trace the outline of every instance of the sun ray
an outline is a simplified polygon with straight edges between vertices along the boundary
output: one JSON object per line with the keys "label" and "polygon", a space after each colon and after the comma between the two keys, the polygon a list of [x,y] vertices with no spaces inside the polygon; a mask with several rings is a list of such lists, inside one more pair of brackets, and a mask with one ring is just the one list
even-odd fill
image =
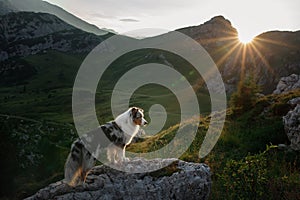
{"label": "sun ray", "polygon": [[239,42],[238,44],[237,42],[233,47],[232,49],[231,49],[225,54],[217,61],[216,60],[216,65],[219,66],[227,59],[225,58],[228,58],[230,54],[232,54],[233,51],[237,49],[236,48],[240,46]]}
{"label": "sun ray", "polygon": [[236,35],[235,37],[233,36],[231,37],[225,37],[211,38],[203,39],[199,39],[202,45],[205,45],[213,43],[220,41],[225,42],[223,41],[227,41],[236,40],[237,39]]}
{"label": "sun ray", "polygon": [[[230,47],[228,46],[233,46],[231,49],[216,62],[217,67],[220,68],[220,66],[229,56],[233,55],[235,56],[234,57],[231,66],[235,67],[238,62],[241,52],[242,47],[243,49],[243,45],[240,44],[237,39],[235,41],[230,43],[225,46],[227,46],[226,48]],[[204,82],[201,78],[197,83],[193,85],[193,89],[196,90],[197,90],[203,86]],[[207,77],[211,76],[216,71],[212,70],[210,70],[203,76]],[[234,52],[235,50],[236,54],[234,55]],[[222,49],[221,47],[219,50]]]}
{"label": "sun ray", "polygon": [[236,40],[234,41],[233,41],[225,45],[223,45],[219,48],[214,51],[214,53],[215,55],[224,50],[224,49],[231,48],[229,47],[233,46],[239,42]]}
{"label": "sun ray", "polygon": [[254,53],[252,47],[253,43],[247,46],[247,50],[249,54],[251,59],[250,58],[253,67],[255,68],[258,67],[257,64],[257,60],[254,55]]}
{"label": "sun ray", "polygon": [[271,44],[277,45],[278,46],[282,46],[290,48],[294,48],[296,49],[299,47],[294,45],[293,45],[282,42],[277,41],[269,39],[258,37],[257,37],[254,39],[258,42],[266,43]]}
{"label": "sun ray", "polygon": [[275,72],[274,71],[267,60],[265,58],[262,54],[257,48],[254,43],[251,45],[251,49],[252,47],[254,51],[259,57],[263,63],[267,68],[268,72],[269,71],[273,76]]}
{"label": "sun ray", "polygon": [[248,47],[246,46],[248,45],[243,45],[242,48],[242,52],[241,65],[240,80],[244,80],[246,68],[245,62],[246,60],[246,51]]}
{"label": "sun ray", "polygon": [[239,49],[238,49],[233,61],[233,64],[234,66],[237,65],[239,58],[240,58],[241,50],[243,47],[243,45],[239,45]]}

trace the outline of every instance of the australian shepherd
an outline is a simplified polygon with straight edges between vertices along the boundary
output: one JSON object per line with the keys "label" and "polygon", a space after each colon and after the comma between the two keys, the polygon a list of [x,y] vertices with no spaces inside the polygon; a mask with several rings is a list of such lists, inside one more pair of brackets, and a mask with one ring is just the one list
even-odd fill
{"label": "australian shepherd", "polygon": [[[92,142],[97,144],[97,152],[101,150],[98,149],[104,149],[103,146],[101,148],[101,141],[95,141],[99,135],[104,133],[111,143],[105,147],[108,161],[114,164],[120,164],[129,160],[125,156],[125,150],[126,146],[130,144],[132,140],[137,134],[139,131],[141,126],[147,125],[148,123],[144,118],[143,109],[136,107],[131,107],[126,111],[118,116],[114,121],[109,122],[90,132],[82,136],[73,142],[69,155],[65,164],[65,180],[69,185],[74,186],[84,182],[86,176],[88,172],[95,164],[97,155],[95,157],[95,153],[90,153],[87,146]],[[98,131],[101,129],[103,131]]]}

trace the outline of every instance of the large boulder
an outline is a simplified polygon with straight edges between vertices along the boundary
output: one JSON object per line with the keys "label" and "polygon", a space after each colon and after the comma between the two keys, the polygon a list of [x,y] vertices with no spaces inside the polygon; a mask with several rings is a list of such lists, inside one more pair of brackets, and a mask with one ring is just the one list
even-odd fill
{"label": "large boulder", "polygon": [[160,166],[171,162],[169,166],[153,172],[139,173],[127,173],[110,168],[104,165],[94,167],[87,176],[86,183],[82,185],[73,188],[69,186],[62,181],[57,182],[46,187],[27,199],[27,200],[44,199],[117,199],[139,199],[143,200],[160,199],[208,199],[211,187],[211,176],[209,167],[205,164],[185,162],[177,159],[159,159],[147,160],[139,158],[135,158],[126,164],[126,168],[141,168],[152,169],[156,166]]}
{"label": "large boulder", "polygon": [[273,91],[273,94],[277,94],[286,93],[292,90],[294,90],[300,88],[300,75],[293,74],[287,77],[282,77],[279,82],[276,88],[277,89]]}
{"label": "large boulder", "polygon": [[291,143],[290,147],[294,150],[300,151],[300,104],[296,104],[298,105],[292,110],[287,113],[288,114],[283,117],[283,120],[285,131]]}

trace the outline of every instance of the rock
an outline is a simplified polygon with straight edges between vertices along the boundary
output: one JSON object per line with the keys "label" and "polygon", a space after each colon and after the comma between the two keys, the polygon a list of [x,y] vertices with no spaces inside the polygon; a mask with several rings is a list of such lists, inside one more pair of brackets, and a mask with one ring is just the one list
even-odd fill
{"label": "rock", "polygon": [[125,166],[131,168],[132,166],[136,169],[143,167],[144,168],[150,169],[155,166],[159,166],[163,163],[167,162],[171,162],[171,164],[164,168],[153,172],[139,173],[127,173],[113,169],[103,165],[94,167],[87,176],[86,183],[77,187],[73,188],[67,185],[62,181],[52,184],[41,190],[31,197],[27,198],[27,200],[41,199],[97,199],[141,199],[146,200],[155,199],[208,199],[211,186],[210,168],[204,164],[186,162],[176,159],[159,159],[147,160],[140,158],[135,158],[127,163]]}
{"label": "rock", "polygon": [[283,120],[285,131],[291,143],[290,146],[293,150],[295,150],[299,151],[300,149],[300,104],[296,104],[298,105],[294,108],[294,110],[288,112],[283,118]]}
{"label": "rock", "polygon": [[284,144],[278,144],[278,149],[280,150],[284,150],[288,149],[288,146]]}
{"label": "rock", "polygon": [[286,93],[292,90],[294,90],[300,88],[300,75],[293,74],[287,77],[282,77],[279,82],[276,88],[277,89],[273,91],[273,94],[277,94]]}
{"label": "rock", "polygon": [[288,101],[288,104],[293,105],[291,106],[295,105],[300,104],[300,97],[295,97],[297,98],[294,98]]}

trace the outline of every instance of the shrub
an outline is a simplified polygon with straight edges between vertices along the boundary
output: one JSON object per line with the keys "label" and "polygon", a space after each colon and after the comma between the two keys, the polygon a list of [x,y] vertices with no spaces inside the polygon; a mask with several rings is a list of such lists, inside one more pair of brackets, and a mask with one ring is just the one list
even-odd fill
{"label": "shrub", "polygon": [[225,191],[227,192],[227,196],[231,199],[256,199],[262,197],[264,193],[266,187],[267,179],[267,172],[266,168],[267,166],[267,162],[264,154],[257,154],[259,155],[250,156],[250,155],[239,161],[234,160],[230,160],[227,162],[222,174],[219,175],[220,180],[224,183]]}
{"label": "shrub", "polygon": [[238,86],[237,92],[233,93],[230,100],[230,104],[233,109],[238,112],[242,112],[250,110],[255,104],[257,100],[257,93],[259,93],[261,91],[259,86],[257,85],[253,76],[251,75],[250,75],[244,79],[241,80]]}

